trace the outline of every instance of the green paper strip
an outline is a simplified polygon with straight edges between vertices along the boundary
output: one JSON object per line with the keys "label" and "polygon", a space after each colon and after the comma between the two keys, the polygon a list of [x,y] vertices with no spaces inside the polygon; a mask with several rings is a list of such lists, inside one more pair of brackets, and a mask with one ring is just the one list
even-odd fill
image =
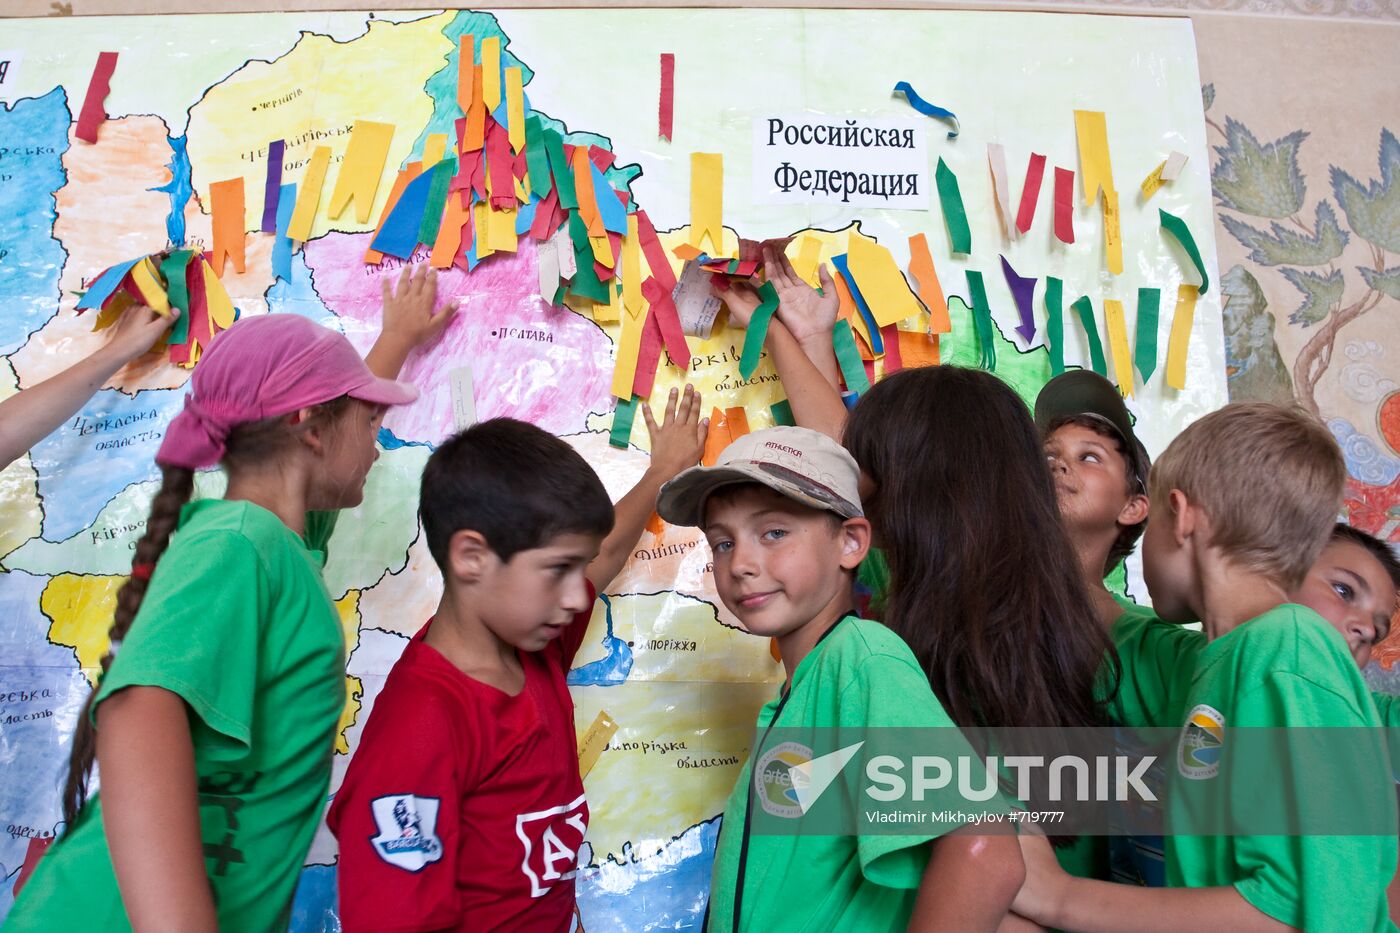
{"label": "green paper strip", "polygon": [[187,266],[193,255],[193,250],[178,250],[171,253],[160,265],[160,273],[166,284],[167,295],[172,306],[180,309],[181,314],[172,329],[168,339],[168,345],[177,346],[187,344],[189,338],[190,318],[190,303],[187,282]]}
{"label": "green paper strip", "polygon": [[1139,288],[1137,310],[1135,344],[1135,365],[1145,385],[1155,370],[1157,363],[1158,324],[1160,309],[1160,290],[1156,288]]}
{"label": "green paper strip", "polygon": [[786,399],[778,401],[769,407],[776,426],[795,426],[796,425],[790,402]]}
{"label": "green paper strip", "polygon": [[536,195],[541,199],[547,198],[553,187],[547,152],[545,145],[545,135],[540,119],[537,115],[532,114],[526,118],[526,157],[532,195]]}
{"label": "green paper strip", "polygon": [[544,133],[546,150],[550,168],[558,195],[560,206],[566,209],[577,209],[579,205],[573,181],[572,170],[565,157],[562,137],[556,132],[547,128]]}
{"label": "green paper strip", "polygon": [[455,159],[444,159],[434,166],[434,174],[417,237],[418,242],[430,246],[435,243],[444,213],[451,180],[456,173],[457,163]]}
{"label": "green paper strip", "polygon": [[952,253],[971,254],[971,236],[966,213],[956,176],[940,157],[936,172],[936,183],[943,212],[949,233]]}
{"label": "green paper strip", "polygon": [[1209,281],[1202,257],[1194,238],[1184,220],[1162,209],[1158,209],[1162,228],[1171,234],[1179,243],[1193,263],[1200,278],[1199,294],[1203,295],[1208,291]]}
{"label": "green paper strip", "polygon": [[757,291],[762,301],[752,314],[746,332],[739,367],[741,378],[750,379],[756,371],[771,320],[779,305],[779,299],[775,288],[771,282],[764,282]]}
{"label": "green paper strip", "polygon": [[1045,305],[1047,314],[1046,341],[1050,352],[1052,375],[1058,375],[1065,372],[1064,351],[1063,301],[1062,280],[1054,277],[1046,277]]}
{"label": "green paper strip", "polygon": [[597,275],[594,256],[588,237],[586,224],[578,210],[570,211],[569,229],[576,259],[576,271],[570,282],[569,291],[573,294],[597,303],[608,303],[610,298],[607,286]]}
{"label": "green paper strip", "polygon": [[1076,312],[1088,338],[1091,357],[1091,368],[1101,376],[1107,377],[1105,356],[1097,327],[1091,300],[1088,296],[1083,296],[1071,306]]}
{"label": "green paper strip", "polygon": [[858,396],[869,390],[870,386],[861,357],[848,320],[841,319],[836,322],[833,332],[834,347],[841,373],[848,390],[853,392]]}
{"label": "green paper strip", "polygon": [[631,434],[636,412],[637,397],[633,396],[626,400],[618,400],[615,411],[610,434],[609,442],[611,446],[622,449],[629,448]]}
{"label": "green paper strip", "polygon": [[982,273],[972,270],[966,270],[966,276],[971,296],[974,321],[980,347],[980,367],[989,371],[995,371],[996,361],[990,306],[987,297]]}

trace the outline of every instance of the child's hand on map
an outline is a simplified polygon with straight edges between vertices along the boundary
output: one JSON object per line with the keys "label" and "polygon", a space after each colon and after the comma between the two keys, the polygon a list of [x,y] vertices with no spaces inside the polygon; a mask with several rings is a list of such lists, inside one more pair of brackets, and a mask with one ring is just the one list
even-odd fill
{"label": "child's hand on map", "polygon": [[382,279],[383,300],[382,329],[386,337],[391,336],[412,349],[439,337],[459,307],[456,300],[450,302],[436,310],[438,272],[426,263],[420,263],[416,269],[406,265],[395,286],[388,275]]}
{"label": "child's hand on map", "polygon": [[839,311],[839,300],[834,283],[824,264],[818,266],[821,293],[814,289],[796,273],[784,252],[768,246],[764,251],[764,267],[769,282],[774,286],[779,298],[778,317],[800,344],[805,344],[814,339],[819,339],[829,342]]}
{"label": "child's hand on map", "polygon": [[648,404],[641,405],[650,438],[651,454],[650,470],[663,482],[699,462],[704,451],[709,423],[709,418],[701,419],[702,403],[700,393],[687,383],[682,397],[676,388],[671,389],[660,425],[655,419]]}
{"label": "child's hand on map", "polygon": [[730,280],[727,288],[722,290],[717,287],[719,276],[715,276],[716,283],[711,286],[712,293],[721,300],[728,310],[730,326],[746,329],[753,313],[762,301],[757,294],[756,288],[752,281],[747,282],[736,279]]}
{"label": "child's hand on map", "polygon": [[110,340],[97,352],[120,366],[150,351],[182,313],[178,307],[172,307],[168,315],[162,316],[148,307],[137,304],[122,313],[113,327]]}

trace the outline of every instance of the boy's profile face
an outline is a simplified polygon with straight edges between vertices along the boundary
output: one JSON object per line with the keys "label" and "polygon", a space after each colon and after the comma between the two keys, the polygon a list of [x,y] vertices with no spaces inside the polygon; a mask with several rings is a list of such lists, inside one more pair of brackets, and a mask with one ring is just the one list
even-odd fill
{"label": "boy's profile face", "polygon": [[1096,530],[1116,526],[1124,517],[1124,511],[1136,497],[1129,494],[1129,464],[1115,440],[1082,424],[1067,423],[1051,432],[1043,446],[1054,481],[1061,514],[1070,529]]}
{"label": "boy's profile face", "polygon": [[502,561],[492,552],[478,582],[475,596],[481,621],[499,640],[523,651],[538,651],[564,632],[574,616],[590,606],[586,569],[598,553],[602,538],[591,534],[567,533],[557,536],[539,547],[516,552],[509,561]]}
{"label": "boy's profile face", "polygon": [[1154,611],[1162,619],[1175,622],[1195,621],[1199,616],[1190,604],[1194,586],[1194,573],[1191,556],[1186,547],[1176,539],[1177,516],[1168,497],[1153,497],[1150,508],[1153,519],[1147,523],[1147,528],[1142,540],[1142,559],[1144,579],[1150,594]]}
{"label": "boy's profile face", "polygon": [[1352,541],[1343,539],[1331,541],[1311,569],[1295,595],[1295,601],[1313,610],[1329,622],[1346,640],[1351,653],[1359,667],[1365,667],[1375,644],[1386,637],[1397,606],[1396,589],[1387,571],[1375,557],[1362,546]]}
{"label": "boy's profile face", "polygon": [[715,584],[720,597],[751,634],[777,638],[791,633],[817,618],[842,592],[850,592],[851,581],[844,571],[854,569],[865,555],[866,544],[847,529],[854,524],[864,525],[864,519],[852,519],[843,523],[833,514],[809,508],[765,487],[754,485],[716,492],[706,506],[703,529],[713,553]]}

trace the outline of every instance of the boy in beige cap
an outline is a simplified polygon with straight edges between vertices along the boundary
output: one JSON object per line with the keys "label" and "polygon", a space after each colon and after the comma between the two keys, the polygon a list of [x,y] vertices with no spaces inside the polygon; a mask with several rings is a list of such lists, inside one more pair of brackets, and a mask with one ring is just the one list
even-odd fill
{"label": "boy in beige cap", "polygon": [[810,749],[769,738],[772,728],[954,727],[909,648],[889,628],[853,615],[852,581],[870,543],[870,528],[859,503],[859,469],[849,454],[831,438],[805,428],[781,427],[746,435],[725,449],[714,466],[689,468],[662,488],[656,509],[668,523],[702,527],[713,553],[716,588],[723,602],[753,635],[776,638],[787,676],[781,692],[759,712],[755,745],[727,805],[714,868],[708,925],[710,931],[749,929],[996,929],[1024,875],[1014,836],[973,836],[963,827],[918,826],[911,835],[750,832],[756,806],[777,817],[798,817],[814,802],[801,795],[801,765],[814,759]]}

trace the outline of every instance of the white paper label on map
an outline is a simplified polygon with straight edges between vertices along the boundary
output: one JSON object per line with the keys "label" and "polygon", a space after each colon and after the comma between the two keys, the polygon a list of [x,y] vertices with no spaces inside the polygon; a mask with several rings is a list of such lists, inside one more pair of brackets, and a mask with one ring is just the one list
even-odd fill
{"label": "white paper label on map", "polygon": [[708,340],[721,307],[721,300],[711,292],[712,275],[705,272],[696,260],[686,262],[672,295],[685,334]]}
{"label": "white paper label on map", "polygon": [[471,426],[477,422],[474,397],[473,374],[469,365],[462,365],[448,372],[452,405],[454,432],[459,432]]}
{"label": "white paper label on map", "polygon": [[752,172],[753,200],[759,204],[800,204],[827,203],[891,209],[928,210],[931,205],[927,145],[927,121],[922,118],[855,118],[803,114],[787,116],[754,116]]}

